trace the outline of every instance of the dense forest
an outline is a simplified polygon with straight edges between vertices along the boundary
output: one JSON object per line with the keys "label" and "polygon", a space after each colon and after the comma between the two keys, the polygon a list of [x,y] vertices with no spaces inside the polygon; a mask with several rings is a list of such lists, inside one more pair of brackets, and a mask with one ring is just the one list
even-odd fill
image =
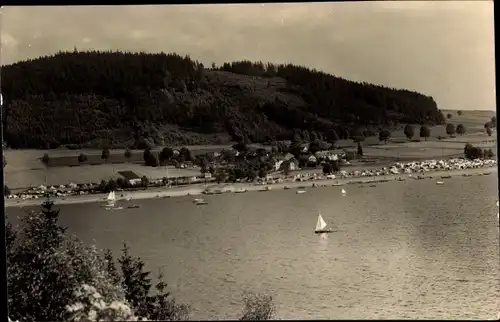
{"label": "dense forest", "polygon": [[306,136],[320,138],[334,131],[341,138],[347,138],[359,132],[374,131],[403,123],[444,124],[444,119],[433,98],[414,92],[349,81],[326,73],[291,64],[279,65],[240,61],[207,68],[197,61],[174,54],[160,54],[84,51],[65,52],[4,66],[1,71],[1,89],[4,99],[4,139],[10,148],[55,148],[60,146],[95,147],[136,147],[144,140],[154,145],[175,144],[181,145],[192,144],[225,143],[229,141],[260,142],[291,139],[294,132],[306,133]]}

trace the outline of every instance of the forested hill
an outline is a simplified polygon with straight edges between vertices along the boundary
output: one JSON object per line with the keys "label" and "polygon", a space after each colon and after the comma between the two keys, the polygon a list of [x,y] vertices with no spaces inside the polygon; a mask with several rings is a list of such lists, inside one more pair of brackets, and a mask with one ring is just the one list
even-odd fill
{"label": "forested hill", "polygon": [[4,66],[1,71],[1,88],[4,99],[4,135],[7,145],[13,148],[53,148],[63,145],[131,147],[144,140],[157,144],[189,144],[222,143],[229,140],[249,140],[256,142],[291,138],[294,128],[315,136],[331,136],[332,128],[342,138],[355,132],[403,123],[442,124],[444,119],[433,98],[412,91],[391,89],[366,83],[357,83],[303,67],[292,65],[275,65],[243,61],[226,64],[208,69],[198,62],[175,54],[157,54],[110,52],[76,52],[67,52]]}

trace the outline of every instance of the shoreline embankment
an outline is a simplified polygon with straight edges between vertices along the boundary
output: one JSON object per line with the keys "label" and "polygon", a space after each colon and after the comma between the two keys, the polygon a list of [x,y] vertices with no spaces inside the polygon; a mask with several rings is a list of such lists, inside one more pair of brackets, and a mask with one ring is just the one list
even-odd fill
{"label": "shoreline embankment", "polygon": [[[373,184],[394,181],[433,179],[439,180],[458,176],[489,175],[498,171],[497,166],[485,167],[468,169],[446,170],[438,170],[421,173],[407,174],[395,174],[387,175],[350,177],[330,179],[317,179],[302,181],[284,181],[279,183],[267,184],[240,183],[210,184],[209,185],[201,184],[170,188],[155,188],[139,191],[116,191],[117,202],[123,202],[132,203],[138,200],[161,198],[193,196],[199,196],[205,194],[219,194],[236,193],[256,191],[267,191],[287,189],[298,189],[315,188],[333,186],[343,186],[353,184]],[[51,197],[51,200],[58,205],[69,204],[98,203],[105,203],[107,194],[101,193],[96,194],[60,197]],[[28,199],[24,200],[14,199],[5,199],[5,207],[27,207],[38,206],[44,201],[40,199]]]}

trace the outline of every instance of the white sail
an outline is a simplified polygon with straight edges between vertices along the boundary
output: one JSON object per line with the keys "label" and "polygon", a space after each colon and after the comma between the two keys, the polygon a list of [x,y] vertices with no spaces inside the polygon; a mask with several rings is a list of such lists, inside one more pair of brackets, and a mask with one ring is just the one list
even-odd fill
{"label": "white sail", "polygon": [[317,224],[316,225],[316,229],[315,229],[316,231],[324,229],[327,225],[325,221],[323,219],[320,213],[318,216]]}
{"label": "white sail", "polygon": [[115,198],[115,193],[116,192],[112,191],[108,194],[107,200],[110,201],[115,201],[116,197]]}
{"label": "white sail", "polygon": [[346,193],[346,190],[342,189],[341,191],[342,195],[346,195],[347,191]]}

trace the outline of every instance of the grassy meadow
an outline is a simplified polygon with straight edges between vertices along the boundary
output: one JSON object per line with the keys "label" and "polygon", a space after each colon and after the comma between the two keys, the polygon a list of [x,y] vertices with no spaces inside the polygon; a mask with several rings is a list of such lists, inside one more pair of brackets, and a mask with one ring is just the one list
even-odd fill
{"label": "grassy meadow", "polygon": [[[101,158],[101,150],[93,149],[72,150],[58,149],[49,151],[43,150],[11,150],[5,151],[7,165],[4,170],[6,184],[12,189],[18,189],[45,184],[54,185],[65,184],[70,182],[79,183],[97,182],[111,178],[117,178],[117,171],[129,170],[152,178],[183,176],[190,176],[199,174],[198,170],[192,169],[178,169],[171,167],[161,167],[155,168],[142,166],[142,151],[136,150],[132,152],[132,157],[127,160],[124,155],[125,150],[111,150],[111,156],[106,165]],[[369,137],[363,142],[364,156],[365,161],[372,164],[388,162],[434,159],[462,156],[465,143],[491,148],[496,152],[496,132],[490,137],[484,132],[484,123],[488,121],[495,115],[495,111],[464,111],[460,117],[456,111],[442,111],[445,115],[451,112],[452,118],[446,121],[455,125],[462,124],[466,127],[467,131],[465,135],[448,138],[445,129],[445,125],[431,127],[431,137],[426,141],[422,140],[418,143],[418,132],[419,126],[415,124],[415,131],[417,135],[412,141],[408,141],[402,129],[392,132],[390,140],[386,144],[378,142],[378,137]],[[229,148],[231,145],[211,145],[209,146],[187,146],[194,155]],[[49,154],[52,164],[46,169],[40,159],[45,153]],[[338,145],[344,148],[357,146],[350,140],[341,140]],[[82,165],[79,164],[77,158],[80,153],[85,153],[89,160]],[[157,154],[161,147],[154,149]],[[446,137],[438,141],[439,136]],[[355,163],[363,164],[363,161]]]}

